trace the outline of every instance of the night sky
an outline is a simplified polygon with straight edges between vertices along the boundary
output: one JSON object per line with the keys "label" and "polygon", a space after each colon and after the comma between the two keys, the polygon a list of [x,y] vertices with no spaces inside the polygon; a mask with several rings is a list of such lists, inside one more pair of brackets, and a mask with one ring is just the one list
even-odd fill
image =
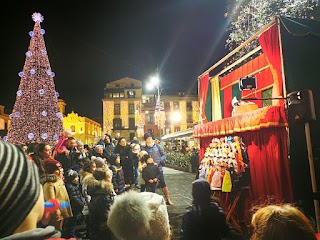
{"label": "night sky", "polygon": [[33,29],[34,23],[31,17],[34,12],[38,12],[45,16],[41,26],[46,32],[44,37],[51,67],[56,75],[54,79],[56,88],[60,95],[67,103],[67,112],[73,111],[102,123],[102,107],[103,89],[107,83],[125,77],[131,77],[146,82],[158,67],[164,94],[182,91],[192,94],[197,93],[197,77],[226,54],[225,43],[227,36],[227,19],[223,17],[226,10],[226,0],[149,0],[71,1],[49,0],[32,0],[23,2],[12,1],[3,5],[1,14],[2,40],[0,103],[9,109],[13,107],[20,79],[18,74],[23,68],[30,40],[28,33]]}

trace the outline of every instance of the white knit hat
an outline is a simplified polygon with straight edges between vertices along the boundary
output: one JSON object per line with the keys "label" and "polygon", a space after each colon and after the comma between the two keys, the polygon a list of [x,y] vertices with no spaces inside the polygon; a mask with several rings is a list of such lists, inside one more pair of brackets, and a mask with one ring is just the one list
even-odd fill
{"label": "white knit hat", "polygon": [[107,225],[116,237],[117,239],[126,240],[132,240],[136,239],[143,240],[161,240],[168,239],[171,233],[167,208],[164,198],[160,194],[149,192],[143,192],[139,193],[135,191],[131,190],[120,195],[118,195],[109,212]]}

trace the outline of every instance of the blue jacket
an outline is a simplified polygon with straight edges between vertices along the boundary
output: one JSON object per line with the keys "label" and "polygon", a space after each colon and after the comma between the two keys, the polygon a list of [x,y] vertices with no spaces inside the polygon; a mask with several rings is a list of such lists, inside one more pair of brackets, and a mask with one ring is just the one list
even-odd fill
{"label": "blue jacket", "polygon": [[157,163],[160,171],[162,171],[162,167],[165,166],[166,154],[163,147],[161,145],[154,143],[155,144],[151,147],[147,146],[144,147],[144,150],[148,152],[148,153],[153,159],[155,164],[156,163]]}

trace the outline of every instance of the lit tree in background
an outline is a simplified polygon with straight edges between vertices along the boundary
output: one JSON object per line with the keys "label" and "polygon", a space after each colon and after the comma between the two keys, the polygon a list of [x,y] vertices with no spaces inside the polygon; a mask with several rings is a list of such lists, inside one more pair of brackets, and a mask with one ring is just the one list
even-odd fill
{"label": "lit tree in background", "polygon": [[32,18],[35,23],[33,31],[28,32],[31,38],[29,48],[27,52],[23,71],[18,74],[21,78],[19,88],[16,94],[16,100],[14,106],[13,111],[10,115],[11,123],[6,140],[14,144],[18,144],[34,142],[45,142],[53,146],[59,138],[59,135],[63,129],[62,119],[63,117],[59,110],[58,103],[58,93],[56,92],[53,78],[55,75],[51,69],[43,36],[46,32],[41,28],[40,24],[43,20],[43,16],[39,13],[33,13]]}
{"label": "lit tree in background", "polygon": [[[248,39],[266,25],[276,16],[283,16],[299,18],[319,19],[320,15],[320,7],[319,0],[235,0],[227,0],[227,12],[225,13],[225,17],[229,18],[230,23],[229,28],[229,37],[226,42],[226,47],[232,50]],[[258,42],[254,42],[245,49],[250,50],[256,46]]]}

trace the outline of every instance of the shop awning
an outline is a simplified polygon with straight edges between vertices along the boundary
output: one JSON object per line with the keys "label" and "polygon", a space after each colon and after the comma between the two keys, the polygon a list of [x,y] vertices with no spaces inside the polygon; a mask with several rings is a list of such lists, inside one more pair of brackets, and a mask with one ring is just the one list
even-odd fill
{"label": "shop awning", "polygon": [[162,140],[175,139],[179,139],[185,137],[193,137],[193,134],[194,130],[192,129],[188,129],[186,130],[180,131],[168,134],[163,136],[162,139]]}
{"label": "shop awning", "polygon": [[203,137],[218,136],[243,132],[248,131],[258,130],[263,128],[274,127],[284,127],[288,126],[287,118],[283,107],[275,106],[269,106],[265,107],[239,115],[212,122],[201,124],[194,126],[193,136],[197,138]]}

